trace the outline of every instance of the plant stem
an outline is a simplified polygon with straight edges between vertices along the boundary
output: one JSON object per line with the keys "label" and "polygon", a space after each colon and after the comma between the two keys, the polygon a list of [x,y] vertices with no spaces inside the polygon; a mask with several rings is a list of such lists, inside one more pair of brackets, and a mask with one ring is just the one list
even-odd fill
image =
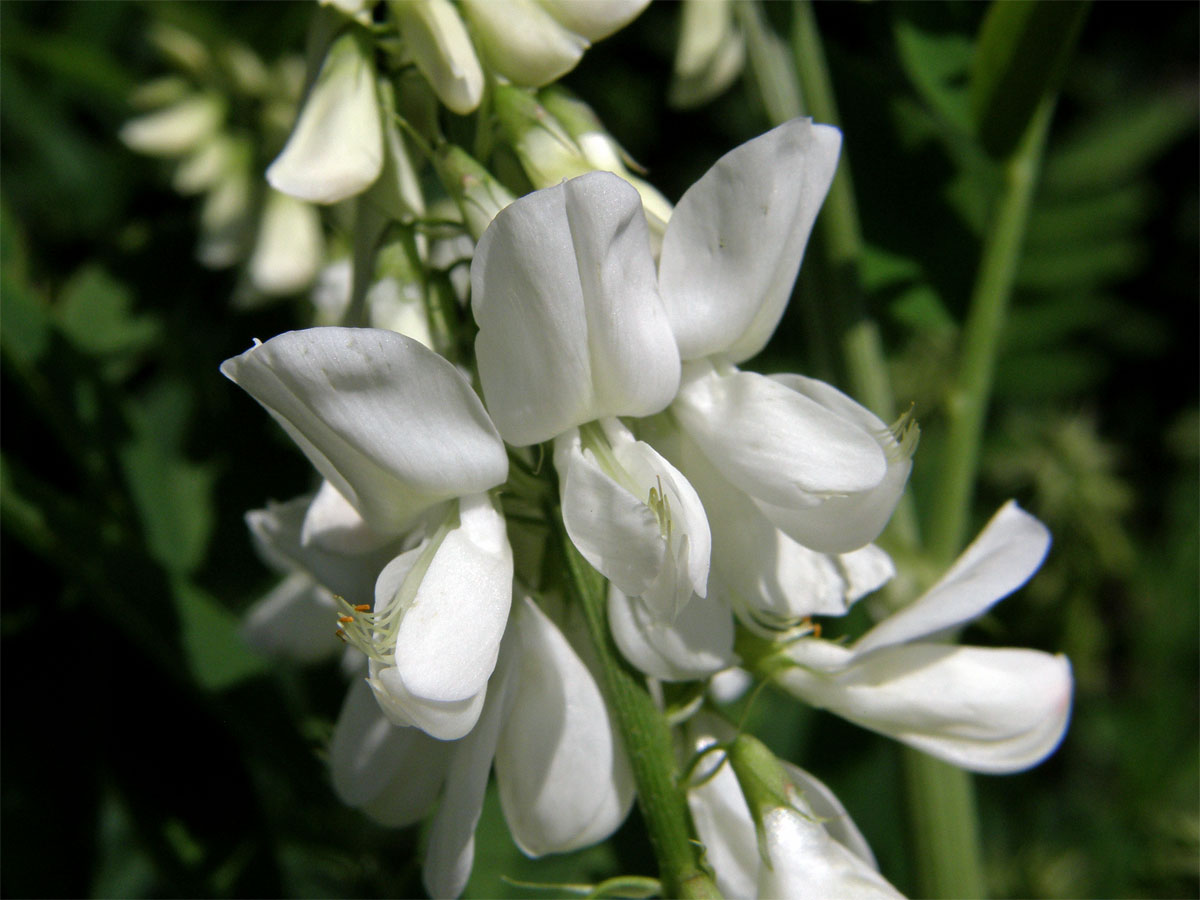
{"label": "plant stem", "polygon": [[913,749],[903,748],[903,755],[913,847],[916,863],[919,896],[934,898],[980,898],[986,896],[973,780],[969,773]]}
{"label": "plant stem", "polygon": [[630,760],[637,786],[637,798],[658,863],[663,897],[716,898],[720,895],[710,876],[701,868],[686,798],[678,780],[679,773],[669,726],[647,691],[643,677],[632,670],[620,655],[608,627],[606,609],[606,582],[578,552],[564,531],[559,527],[560,544],[565,557],[571,585],[585,613],[589,631],[601,665],[605,691]]}
{"label": "plant stem", "polygon": [[1017,272],[1031,204],[1054,103],[1053,95],[1042,101],[1011,157],[1004,164],[1004,187],[989,230],[985,238],[982,259],[964,328],[959,376],[947,402],[948,431],[940,481],[932,509],[928,548],[933,559],[943,563],[951,562],[965,542],[995,361]]}
{"label": "plant stem", "polygon": [[[965,543],[995,362],[1018,267],[1029,212],[1054,103],[1052,95],[1043,100],[1004,169],[1004,189],[985,240],[979,273],[964,329],[959,377],[948,404],[948,434],[929,528],[927,550],[931,559],[944,565],[952,561]],[[972,775],[912,750],[903,751],[909,791],[909,805],[921,893],[930,897],[983,897],[985,893]]]}

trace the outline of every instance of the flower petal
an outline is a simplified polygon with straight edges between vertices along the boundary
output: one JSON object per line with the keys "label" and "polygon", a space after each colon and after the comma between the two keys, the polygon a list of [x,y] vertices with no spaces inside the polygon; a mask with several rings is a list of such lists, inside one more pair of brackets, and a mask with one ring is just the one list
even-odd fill
{"label": "flower petal", "polygon": [[246,514],[246,521],[257,547],[268,563],[281,571],[302,571],[327,590],[354,605],[373,602],[375,580],[382,569],[399,550],[396,541],[364,555],[349,555],[325,550],[315,542],[304,544],[301,536],[312,498],[301,497],[284,503],[271,503],[264,509],[251,511]]}
{"label": "flower petal", "polygon": [[468,881],[473,863],[475,829],[481,814],[489,776],[501,729],[507,718],[511,699],[516,630],[509,628],[489,690],[489,701],[475,728],[462,740],[448,748],[449,760],[445,792],[431,827],[423,870],[423,880],[430,897],[458,898]]}
{"label": "flower petal", "polygon": [[225,362],[220,371],[250,393],[278,421],[318,469],[379,533],[400,534],[423,510],[452,497],[484,491],[506,480],[508,459],[501,440],[473,390],[453,366],[412,339],[382,330],[326,327],[286,333]]}
{"label": "flower petal", "polygon": [[644,500],[619,484],[603,470],[592,451],[583,449],[579,430],[574,428],[555,440],[554,459],[561,481],[561,497],[564,526],[576,547],[595,569],[627,592],[637,596],[650,586],[664,564],[665,548],[655,516]]}
{"label": "flower petal", "polygon": [[268,192],[261,215],[256,244],[248,265],[250,279],[255,289],[268,295],[284,295],[298,292],[308,286],[314,279],[324,254],[324,241],[319,215],[313,206],[274,190]]}
{"label": "flower petal", "polygon": [[[706,757],[697,776],[708,776],[713,766],[719,765],[717,772],[687,792],[688,803],[699,839],[703,843],[705,857],[715,873],[717,886],[723,897],[740,898],[755,897],[758,873],[761,863],[753,819],[737,779],[723,752],[715,751]],[[716,740],[709,735],[693,743],[698,751]]]}
{"label": "flower petal", "polygon": [[611,724],[605,703],[590,672],[556,626],[527,597],[517,612],[520,648],[514,699],[496,751],[496,772],[502,808],[515,842],[529,856],[571,850],[604,839],[622,823],[634,798],[632,775]]}
{"label": "flower petal", "polygon": [[[671,410],[678,422],[722,476],[753,497],[770,519],[772,511],[826,507],[832,495],[866,493],[879,485],[887,473],[887,460],[876,436],[808,396],[761,375],[729,368],[718,371],[707,361],[687,363],[683,383]],[[774,524],[808,547],[825,552],[850,551],[874,538],[874,534],[847,546],[850,536],[837,531],[837,511],[827,516],[832,537],[817,533],[794,534],[783,521]]]}
{"label": "flower petal", "polygon": [[511,606],[513,563],[503,517],[486,494],[479,494],[459,500],[459,526],[447,533],[425,571],[411,605],[405,610],[396,637],[396,669],[408,692],[421,699],[445,704],[470,698],[484,688],[494,668]]}
{"label": "flower petal", "polygon": [[461,115],[469,114],[478,107],[483,91],[483,73],[464,25],[450,0],[404,0],[388,4],[390,11],[395,18],[402,37],[418,68],[432,86],[439,99],[452,111]]}
{"label": "flower petal", "polygon": [[713,596],[706,597],[694,596],[673,622],[663,622],[654,615],[641,600],[629,598],[614,586],[610,586],[608,602],[609,623],[615,640],[625,658],[647,675],[666,681],[682,681],[703,679],[735,663],[733,618],[727,605]]}
{"label": "flower petal", "polygon": [[878,866],[870,847],[841,802],[828,786],[807,771],[785,761],[780,761],[789,778],[800,793],[804,802],[833,839],[847,848],[872,868],[878,871]]}
{"label": "flower petal", "polygon": [[479,242],[472,266],[472,308],[480,328],[475,347],[486,404],[506,441],[519,447],[547,440],[576,425],[607,416],[644,416],[663,409],[675,394],[679,383],[678,353],[659,296],[645,220],[637,192],[618,176],[598,171],[524,197],[500,211]]}
{"label": "flower petal", "polygon": [[359,513],[331,482],[324,480],[306,510],[300,537],[303,546],[315,546],[333,553],[348,555],[359,555],[373,551],[394,540],[394,536],[381,535],[374,531]]}
{"label": "flower petal", "polygon": [[374,819],[393,828],[418,822],[433,805],[444,778],[448,757],[442,744],[418,729],[396,727],[383,715],[365,681],[357,678],[348,692],[337,721],[330,746],[330,764],[334,789],[342,801],[350,806],[367,809]]}
{"label": "flower petal", "polygon": [[[866,585],[881,573],[870,571],[865,557],[860,565],[856,556],[832,557],[808,549],[779,530],[763,513],[751,497],[724,478],[687,434],[669,426],[667,417],[660,417],[647,425],[655,444],[681,468],[703,501],[712,531],[712,569],[709,588],[726,601],[747,627],[772,640],[779,631],[794,627],[801,619],[815,615],[842,615],[861,593],[862,583],[851,584],[851,574]],[[850,567],[842,562],[852,557]]]}
{"label": "flower petal", "polygon": [[782,900],[823,900],[834,897],[850,900],[903,897],[874,868],[833,838],[816,817],[791,808],[779,807],[766,813],[763,818],[763,833],[767,863],[760,867],[757,885],[757,896]]}
{"label": "flower petal", "polygon": [[724,156],[683,195],[669,223],[662,247],[659,282],[683,360],[721,353],[738,362],[756,354],[768,341],[789,299],[812,225],[834,176],[841,140],[840,131],[796,118],[744,144]]}
{"label": "flower petal", "polygon": [[514,83],[525,86],[540,86],[555,80],[574,68],[589,45],[586,39],[562,26],[535,0],[462,0],[463,9],[473,26],[481,50],[491,67]]}
{"label": "flower petal", "polygon": [[760,501],[759,505],[765,514],[782,529],[805,545],[827,552],[840,552],[862,546],[878,537],[888,522],[905,487],[912,467],[911,456],[916,442],[916,432],[902,432],[902,441],[876,416],[835,388],[818,380],[790,374],[769,376],[775,381],[814,401],[875,439],[884,454],[887,469],[884,477],[871,489],[839,496],[826,497],[818,506],[807,508],[796,507],[786,508],[771,505],[769,501]]}
{"label": "flower petal", "polygon": [[539,0],[542,6],[564,27],[593,42],[608,36],[622,28],[638,16],[649,4],[649,0]]}
{"label": "flower petal", "polygon": [[967,622],[981,615],[994,604],[1022,586],[1039,568],[1049,548],[1050,536],[1048,529],[1037,519],[1019,508],[1014,501],[1008,501],[993,517],[972,543],[933,587],[914,602],[882,621],[852,646],[857,655],[923,637]]}
{"label": "flower petal", "polygon": [[707,519],[697,493],[678,470],[646,443],[635,440],[627,428],[616,419],[604,419],[598,427],[587,425],[582,433],[574,428],[555,441],[555,463],[560,473],[564,524],[570,536],[587,560],[628,595],[641,597],[659,621],[670,622],[694,594],[706,595],[711,542]]}
{"label": "flower petal", "polygon": [[1073,685],[1070,666],[1066,658],[1026,649],[963,647],[934,644],[908,644],[880,649],[852,660],[840,671],[824,673],[800,666],[782,670],[776,677],[783,687],[801,699],[965,769],[988,773],[1005,773],[1023,770],[1041,761],[1058,746],[1068,723]]}
{"label": "flower petal", "polygon": [[320,72],[304,104],[287,144],[266,172],[267,181],[277,190],[294,197],[316,203],[331,204],[362,192],[378,178],[383,165],[383,138],[371,51],[366,39],[350,30],[334,41],[328,50]]}
{"label": "flower petal", "polygon": [[131,120],[123,125],[120,131],[120,139],[133,150],[149,155],[168,157],[180,156],[196,150],[220,130],[225,114],[225,105],[218,97],[204,94],[192,94],[171,105]]}
{"label": "flower petal", "polygon": [[294,659],[300,662],[316,662],[335,655],[343,648],[334,637],[336,626],[336,604],[331,594],[315,583],[308,574],[294,571],[248,611],[242,625],[242,634],[251,646],[268,655]]}
{"label": "flower petal", "polygon": [[391,722],[402,727],[415,726],[435,738],[445,741],[456,740],[465,736],[475,727],[484,708],[487,694],[486,688],[467,698],[443,702],[415,696],[408,690],[395,666],[382,667],[373,660],[370,665],[371,676],[368,681],[381,709]]}

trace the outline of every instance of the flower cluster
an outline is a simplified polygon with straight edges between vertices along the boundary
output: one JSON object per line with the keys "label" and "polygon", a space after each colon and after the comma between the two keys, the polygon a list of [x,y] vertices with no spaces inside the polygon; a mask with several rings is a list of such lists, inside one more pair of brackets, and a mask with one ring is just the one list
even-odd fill
{"label": "flower cluster", "polygon": [[[1065,659],[1030,650],[960,647],[938,640],[1019,587],[1040,565],[1050,538],[1038,520],[1008,503],[938,583],[849,645],[822,639],[813,617],[840,616],[895,575],[892,559],[875,544],[905,489],[918,436],[908,415],[890,426],[832,386],[797,374],[762,375],[744,366],[766,346],[782,317],[840,152],[841,133],[803,118],[790,121],[729,152],[674,207],[631,173],[589,109],[554,88],[536,93],[498,80],[489,85],[501,128],[535,190],[518,199],[483,166],[446,141],[426,147],[429,165],[458,209],[452,269],[469,258],[469,285],[432,278],[438,235],[418,227],[430,207],[401,132],[397,81],[382,74],[363,3],[348,7],[351,24],[331,41],[287,144],[266,174],[275,189],[324,205],[359,198],[345,322],[281,334],[223,363],[222,371],[268,410],[322,477],[313,494],[247,516],[263,555],[286,579],[248,619],[250,636],[265,648],[313,658],[341,637],[353,679],[329,749],[334,787],[345,801],[388,825],[415,823],[435,808],[423,873],[431,895],[457,896],[471,873],[475,830],[491,770],[514,841],[530,856],[579,848],[610,836],[631,809],[639,772],[604,685],[605,652],[591,641],[569,560],[580,556],[609,584],[601,614],[619,651],[648,683],[723,680],[744,669],[804,701],[970,770],[1005,773],[1033,765],[1056,747],[1069,716],[1072,679]],[[673,721],[693,828],[719,888],[732,896],[895,895],[836,797],[813,775],[779,763],[760,744],[730,728],[712,699]],[[443,104],[460,113],[479,103],[462,21],[448,0],[386,5],[414,65]],[[511,20],[497,18],[493,3],[462,3],[488,70],[518,84],[541,85],[579,57],[565,52],[553,65],[516,53],[530,68],[508,67]],[[527,2],[512,4],[577,50],[638,12],[643,4]],[[402,317],[389,302],[410,287],[419,315]]]}

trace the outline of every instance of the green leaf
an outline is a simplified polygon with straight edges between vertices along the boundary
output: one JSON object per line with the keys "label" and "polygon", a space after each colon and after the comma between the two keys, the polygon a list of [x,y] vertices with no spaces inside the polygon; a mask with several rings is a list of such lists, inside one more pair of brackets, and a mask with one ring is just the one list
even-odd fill
{"label": "green leaf", "polygon": [[132,353],[153,343],[160,334],[159,322],[148,315],[134,315],[132,297],[127,287],[114,279],[98,266],[89,265],[77,272],[63,289],[56,306],[60,328],[68,339],[83,353],[99,357]]}
{"label": "green leaf", "polygon": [[249,648],[241,636],[239,618],[203,590],[183,579],[177,579],[172,588],[181,625],[181,643],[186,654],[190,671],[198,684],[207,690],[220,691],[265,671],[268,662]]}
{"label": "green leaf", "polygon": [[985,149],[997,158],[1005,158],[1015,149],[1042,98],[1056,91],[1069,55],[1088,9],[1088,3],[1075,0],[1030,0],[1026,2],[992,2],[980,31],[969,87],[971,107],[976,131]]}
{"label": "green leaf", "polygon": [[1043,180],[1044,189],[1055,194],[1089,194],[1098,188],[1108,188],[1130,180],[1158,159],[1171,145],[1196,127],[1196,93],[1181,92],[1150,95],[1142,94],[1118,101],[1061,142],[1048,154]]}
{"label": "green leaf", "polygon": [[28,283],[28,259],[21,228],[11,215],[6,203],[0,206],[0,347],[18,363],[28,367],[39,359],[49,345],[52,326],[49,307]]}
{"label": "green leaf", "polygon": [[214,521],[212,495],[215,473],[211,467],[191,463],[160,445],[152,436],[144,434],[120,449],[119,458],[140,518],[149,550],[154,559],[171,572],[182,575],[194,571],[204,559]]}
{"label": "green leaf", "polygon": [[899,60],[920,96],[939,119],[961,132],[969,132],[971,124],[969,101],[966,88],[973,44],[966,35],[954,30],[938,30],[928,20],[942,12],[935,7],[934,12],[920,4],[897,7],[893,30]]}

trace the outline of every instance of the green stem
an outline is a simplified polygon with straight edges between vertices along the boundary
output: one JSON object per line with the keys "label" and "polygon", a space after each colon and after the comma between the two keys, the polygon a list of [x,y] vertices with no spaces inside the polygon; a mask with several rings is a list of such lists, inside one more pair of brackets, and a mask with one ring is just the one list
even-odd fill
{"label": "green stem", "polygon": [[973,781],[969,773],[913,749],[902,749],[919,896],[933,898],[980,898],[986,896]]}
{"label": "green stem", "polygon": [[[985,242],[979,272],[965,326],[959,377],[948,403],[948,432],[938,488],[932,510],[927,549],[932,559],[948,565],[965,543],[995,362],[1019,262],[1029,212],[1053,107],[1053,97],[1047,97],[1040,105],[1021,140],[1004,167],[1004,188]],[[931,897],[983,897],[985,893],[972,775],[912,750],[906,750],[904,756],[913,834],[921,893]]]}
{"label": "green stem", "polygon": [[669,726],[647,691],[643,679],[625,663],[613,641],[606,618],[606,582],[578,552],[566,534],[560,529],[560,543],[565,556],[571,585],[585,613],[588,628],[601,665],[604,688],[627,751],[635,777],[638,801],[658,863],[663,897],[716,898],[720,895],[710,876],[701,867],[685,795],[680,786],[679,773]]}
{"label": "green stem", "polygon": [[[863,243],[849,160],[843,155],[816,224],[817,244],[827,276],[822,294],[838,338],[851,393],[887,422],[896,419],[897,412],[882,340],[876,320],[867,315],[859,269]],[[792,48],[795,72],[804,109],[815,121],[837,126],[840,120],[832,83],[811,2],[801,0],[794,5]],[[911,494],[905,493],[893,516],[889,532],[907,551],[919,544],[919,530]]]}
{"label": "green stem", "polygon": [[983,431],[998,349],[1018,267],[1028,218],[1054,103],[1052,95],[1043,100],[1016,149],[1004,165],[1004,188],[984,244],[982,259],[964,328],[959,376],[947,402],[947,439],[943,455],[942,474],[932,509],[928,548],[934,559],[948,564],[965,544]]}

